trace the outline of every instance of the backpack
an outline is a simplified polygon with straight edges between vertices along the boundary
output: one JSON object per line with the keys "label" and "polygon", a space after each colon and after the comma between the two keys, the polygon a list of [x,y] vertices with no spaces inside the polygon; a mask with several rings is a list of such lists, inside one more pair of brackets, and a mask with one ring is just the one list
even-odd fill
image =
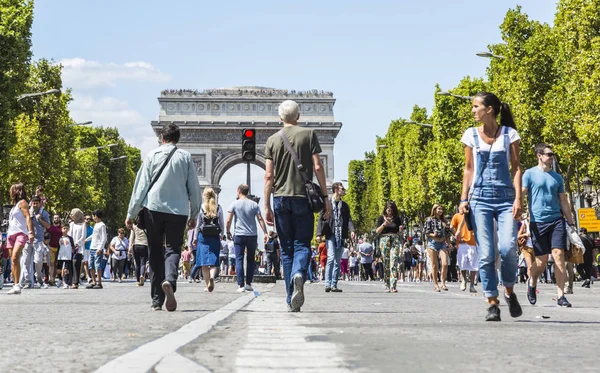
{"label": "backpack", "polygon": [[206,217],[203,208],[201,211],[201,224],[199,228],[200,231],[203,236],[218,236],[221,234],[222,230],[219,223],[219,217],[218,215],[220,207],[219,205],[217,208],[217,214],[214,218]]}

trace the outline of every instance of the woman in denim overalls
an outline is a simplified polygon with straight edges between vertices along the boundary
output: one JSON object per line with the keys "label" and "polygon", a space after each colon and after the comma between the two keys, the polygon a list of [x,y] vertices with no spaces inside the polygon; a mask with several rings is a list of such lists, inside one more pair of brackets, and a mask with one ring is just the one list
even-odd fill
{"label": "woman in denim overalls", "polygon": [[[476,121],[483,124],[481,127],[468,128],[461,141],[465,144],[465,164],[462,193],[459,211],[464,214],[470,207],[472,227],[475,233],[479,260],[479,269],[483,290],[489,304],[486,321],[500,321],[500,313],[498,295],[498,276],[495,266],[497,253],[501,258],[501,276],[505,291],[504,297],[512,317],[520,316],[522,311],[513,289],[516,279],[518,260],[516,248],[517,230],[517,220],[520,216],[522,203],[521,190],[521,173],[519,152],[520,140],[508,105],[502,102],[493,94],[484,92],[476,95],[473,100],[472,112]],[[500,113],[500,125],[495,119]]]}

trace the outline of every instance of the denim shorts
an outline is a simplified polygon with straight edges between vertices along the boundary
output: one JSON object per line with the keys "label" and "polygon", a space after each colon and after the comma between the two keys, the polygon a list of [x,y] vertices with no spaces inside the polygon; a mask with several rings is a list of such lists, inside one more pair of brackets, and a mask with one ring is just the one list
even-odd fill
{"label": "denim shorts", "polygon": [[440,242],[433,240],[428,240],[429,244],[428,248],[440,252],[438,251],[445,250],[447,247],[446,242]]}
{"label": "denim shorts", "polygon": [[97,255],[95,250],[89,250],[90,254],[88,265],[88,268],[91,270],[102,271],[100,272],[104,271],[107,261],[103,254],[99,255]]}
{"label": "denim shorts", "polygon": [[539,222],[531,222],[530,225],[532,242],[536,256],[544,255],[551,254],[553,248],[565,250],[567,249],[567,236],[565,219],[561,217],[552,222],[547,222],[543,223]]}

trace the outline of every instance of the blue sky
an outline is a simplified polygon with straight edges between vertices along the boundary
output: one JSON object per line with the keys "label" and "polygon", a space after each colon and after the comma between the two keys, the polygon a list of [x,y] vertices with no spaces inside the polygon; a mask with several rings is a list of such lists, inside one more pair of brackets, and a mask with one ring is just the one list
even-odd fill
{"label": "blue sky", "polygon": [[[475,56],[475,51],[486,50],[487,45],[501,41],[499,27],[508,9],[519,4],[532,19],[552,24],[556,2],[549,0],[494,1],[436,0],[404,1],[236,1],[210,2],[186,0],[175,1],[133,0],[121,1],[37,0],[33,30],[33,56],[63,61],[65,85],[72,88],[75,100],[70,107],[76,121],[93,120],[95,124],[118,127],[125,139],[146,151],[155,146],[149,122],[157,118],[159,107],[156,99],[163,88],[212,88],[248,85],[300,90],[315,89],[332,91],[337,99],[334,112],[337,121],[343,122],[343,128],[336,141],[335,158],[335,179],[347,178],[347,164],[375,147],[375,136],[384,134],[391,120],[409,116],[414,104],[431,108],[435,83],[446,89],[455,86],[463,76],[483,76],[489,60]],[[228,187],[245,181],[243,165],[231,169],[220,182],[228,195],[232,194]],[[255,185],[262,188],[260,169],[255,168]]]}

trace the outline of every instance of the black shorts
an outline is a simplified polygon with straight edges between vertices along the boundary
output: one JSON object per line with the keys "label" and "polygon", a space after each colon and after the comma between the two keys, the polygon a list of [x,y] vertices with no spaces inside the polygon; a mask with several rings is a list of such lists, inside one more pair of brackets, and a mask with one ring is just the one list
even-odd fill
{"label": "black shorts", "polygon": [[562,217],[554,221],[546,223],[536,222],[530,222],[531,236],[535,254],[537,256],[551,254],[553,248],[565,250],[567,249],[567,241],[566,224],[565,219]]}

